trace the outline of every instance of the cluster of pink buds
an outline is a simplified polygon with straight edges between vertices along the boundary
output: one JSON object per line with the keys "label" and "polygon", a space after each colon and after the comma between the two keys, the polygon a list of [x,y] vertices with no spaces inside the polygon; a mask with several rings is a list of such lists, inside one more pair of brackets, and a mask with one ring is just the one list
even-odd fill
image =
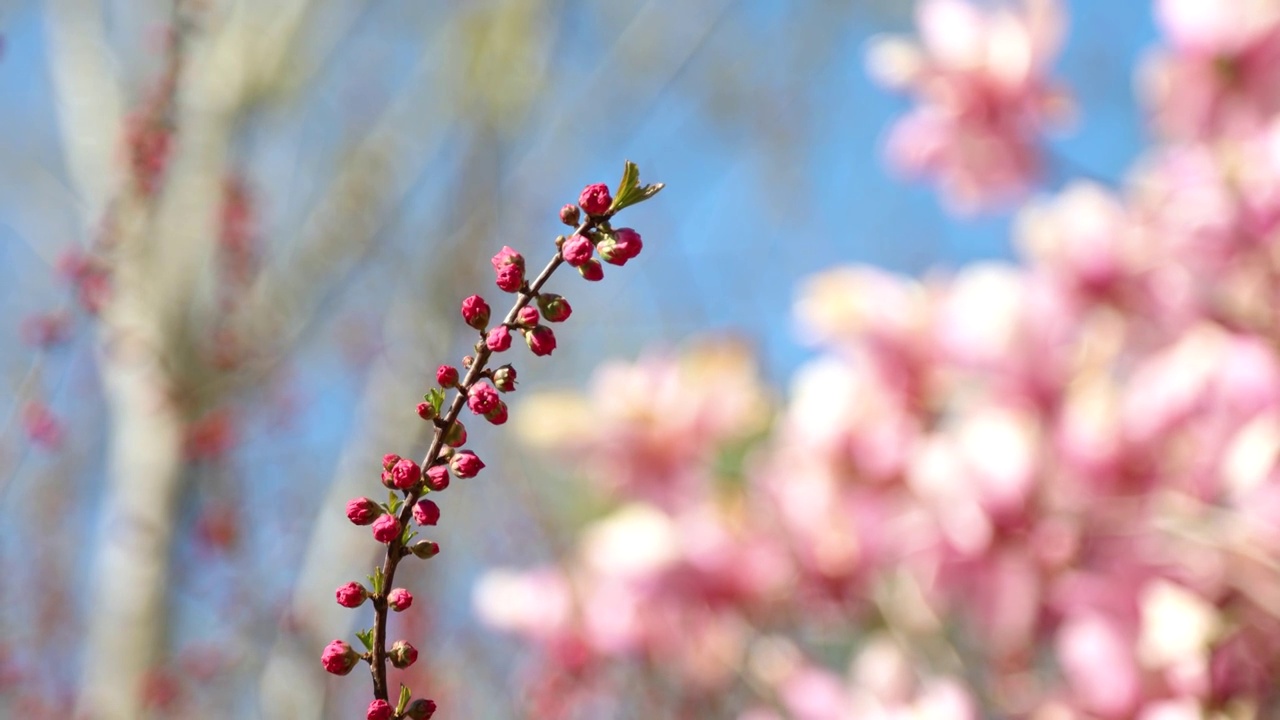
{"label": "cluster of pink buds", "polygon": [[[494,324],[490,304],[477,294],[463,300],[460,311],[465,323],[479,334],[472,354],[464,358],[460,368],[441,364],[436,373],[436,385],[416,407],[416,415],[434,425],[434,436],[421,464],[393,453],[383,456],[380,481],[390,492],[385,504],[364,496],[347,502],[346,515],[354,525],[370,527],[374,540],[387,546],[384,560],[368,578],[368,586],[352,581],[336,589],[336,601],[345,608],[357,608],[369,601],[375,612],[374,626],[356,633],[366,651],[361,653],[342,640],[335,640],[323,650],[322,665],[328,672],[345,676],[362,660],[370,665],[375,697],[367,709],[367,720],[416,720],[431,717],[437,707],[430,699],[412,699],[411,689],[401,685],[397,704],[390,704],[386,663],[403,670],[417,661],[418,651],[407,640],[398,640],[387,648],[388,611],[402,612],[413,604],[412,593],[393,584],[399,562],[410,555],[424,560],[439,554],[439,544],[427,539],[414,540],[420,528],[436,526],[441,514],[438,504],[424,496],[447,489],[451,478],[475,478],[486,465],[474,452],[462,448],[468,440],[467,430],[457,418],[464,408],[498,426],[508,420],[508,407],[502,396],[516,390],[517,372],[509,363],[490,370],[488,361],[511,348],[513,333],[519,333],[534,356],[550,356],[558,344],[554,331],[545,323],[560,323],[571,317],[572,307],[562,295],[541,291],[544,284],[562,263],[575,267],[586,280],[597,281],[603,278],[602,262],[621,266],[641,252],[641,234],[630,228],[613,228],[609,222],[620,209],[647,200],[663,188],[661,184],[640,186],[638,168],[628,161],[615,194],[604,183],[586,186],[577,205],[564,205],[559,218],[574,231],[556,239],[556,254],[538,275],[529,279],[524,256],[507,246],[492,258],[498,289],[515,296],[513,306],[500,322]],[[447,403],[447,391],[455,392]]]}

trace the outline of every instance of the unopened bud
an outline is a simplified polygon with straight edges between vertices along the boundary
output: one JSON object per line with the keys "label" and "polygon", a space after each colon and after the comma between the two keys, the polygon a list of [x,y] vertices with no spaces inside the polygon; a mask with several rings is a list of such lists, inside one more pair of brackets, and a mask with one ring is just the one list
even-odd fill
{"label": "unopened bud", "polygon": [[459,377],[458,369],[448,365],[441,365],[437,370],[436,376],[437,382],[441,387],[449,388],[457,384]]}
{"label": "unopened bud", "polygon": [[403,640],[399,640],[394,643],[392,647],[388,652],[388,657],[396,668],[403,669],[412,665],[416,660],[418,656],[417,650],[409,643]]}
{"label": "unopened bud", "polygon": [[461,308],[461,314],[468,325],[478,330],[483,330],[487,327],[490,317],[490,307],[479,295],[473,295],[464,299]]}
{"label": "unopened bud", "polygon": [[579,223],[580,217],[579,208],[572,204],[567,204],[562,207],[559,214],[561,222],[567,225],[573,227]]}
{"label": "unopened bud", "polygon": [[405,711],[405,716],[414,720],[428,720],[433,716],[437,708],[435,701],[423,698],[419,698],[412,701]]}
{"label": "unopened bud", "polygon": [[600,262],[594,259],[590,259],[579,267],[577,268],[580,275],[585,279],[593,282],[602,280],[604,276],[603,268]]}
{"label": "unopened bud", "polygon": [[557,294],[551,293],[542,293],[537,296],[537,303],[543,317],[549,322],[562,322],[570,317],[572,310],[571,306],[565,298]]}
{"label": "unopened bud", "polygon": [[511,365],[504,365],[493,371],[492,379],[495,387],[500,391],[505,393],[513,391],[516,386],[517,372]]}
{"label": "unopened bud", "polygon": [[440,551],[440,547],[436,541],[422,540],[408,547],[411,554],[421,559],[429,559],[436,556]]}
{"label": "unopened bud", "polygon": [[433,465],[425,471],[426,485],[432,492],[439,492],[447,489],[450,483],[450,475],[448,471],[447,465]]}
{"label": "unopened bud", "polygon": [[322,654],[322,664],[325,670],[336,675],[347,675],[359,660],[359,655],[346,643],[340,640],[333,640],[324,650]]}
{"label": "unopened bud", "polygon": [[461,447],[466,443],[468,438],[465,426],[460,421],[455,420],[449,428],[444,438],[443,442],[450,447]]}
{"label": "unopened bud", "polygon": [[508,410],[506,402],[498,401],[497,405],[491,410],[483,415],[489,422],[495,425],[501,425],[507,422],[508,418]]}
{"label": "unopened bud", "polygon": [[397,612],[401,612],[409,608],[412,604],[413,600],[413,596],[407,589],[401,588],[395,588],[388,593],[387,599],[388,605],[391,609]]}
{"label": "unopened bud", "polygon": [[370,498],[362,497],[350,500],[347,504],[346,509],[347,518],[355,525],[364,526],[371,524],[383,513],[383,507]]}
{"label": "unopened bud", "polygon": [[349,582],[337,588],[335,594],[336,600],[339,605],[348,608],[356,608],[363,604],[368,597],[367,591],[361,583],[353,582]]}

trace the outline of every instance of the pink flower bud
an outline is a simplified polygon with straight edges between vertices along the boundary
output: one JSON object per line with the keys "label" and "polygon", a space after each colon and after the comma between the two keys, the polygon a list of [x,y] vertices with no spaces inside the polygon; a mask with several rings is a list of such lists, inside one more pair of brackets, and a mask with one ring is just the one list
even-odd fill
{"label": "pink flower bud", "polygon": [[372,527],[374,539],[385,544],[389,544],[399,537],[401,530],[398,519],[394,515],[388,514],[384,514],[375,520]]}
{"label": "pink flower bud", "polygon": [[508,409],[506,403],[498,400],[497,405],[491,410],[484,414],[486,420],[495,425],[503,425],[508,419]]}
{"label": "pink flower bud", "polygon": [[490,317],[490,307],[479,295],[473,295],[464,299],[461,308],[461,314],[468,325],[478,330],[483,330],[488,324]]}
{"label": "pink flower bud", "polygon": [[549,322],[562,322],[570,317],[572,309],[567,300],[561,296],[553,293],[542,293],[537,298],[537,304],[544,318]]}
{"label": "pink flower bud", "polygon": [[346,507],[346,516],[354,525],[365,526],[372,523],[383,514],[383,508],[371,498],[361,497],[350,500]]}
{"label": "pink flower bud", "polygon": [[446,465],[434,465],[426,470],[426,486],[433,492],[439,492],[447,489],[450,483],[450,476]]}
{"label": "pink flower bud", "polygon": [[440,549],[439,544],[433,541],[423,540],[410,546],[409,551],[415,556],[421,559],[429,559],[439,554]]}
{"label": "pink flower bud", "polygon": [[420,480],[421,474],[420,467],[412,460],[406,458],[400,460],[390,471],[394,487],[402,490],[406,490],[414,486]]}
{"label": "pink flower bud", "polygon": [[394,643],[392,647],[388,652],[388,657],[396,668],[403,669],[412,665],[416,660],[418,656],[418,652],[411,644],[404,640],[399,640]]}
{"label": "pink flower bud", "polygon": [[395,483],[390,471],[382,471],[380,479],[384,487],[394,490],[396,488]]}
{"label": "pink flower bud", "polygon": [[440,518],[441,512],[437,504],[428,499],[422,499],[415,504],[412,511],[414,519],[419,525],[428,526],[435,526]]}
{"label": "pink flower bud", "polygon": [[590,240],[581,234],[575,234],[563,243],[561,252],[565,262],[574,267],[580,267],[592,259],[594,248]]}
{"label": "pink flower bud", "polygon": [[384,455],[382,462],[383,470],[389,471],[401,458],[398,454],[390,453]]}
{"label": "pink flower bud", "polygon": [[578,268],[579,274],[586,280],[594,282],[602,280],[604,276],[602,265],[597,260],[591,259]]}
{"label": "pink flower bud", "polygon": [[499,270],[505,266],[515,266],[523,270],[525,267],[525,261],[522,255],[508,246],[504,246],[501,251],[491,258],[491,263],[495,270]]}
{"label": "pink flower bud", "polygon": [[602,259],[612,264],[620,266],[625,265],[627,261],[639,255],[642,248],[642,243],[640,234],[630,228],[622,228],[616,230],[599,243],[597,248]]}
{"label": "pink flower bud", "polygon": [[561,222],[569,226],[574,227],[579,223],[580,215],[578,207],[572,204],[566,204],[561,209],[559,215]]}
{"label": "pink flower bud", "polygon": [[543,356],[550,355],[556,347],[556,341],[554,333],[549,327],[540,325],[525,332],[525,336],[526,343],[532,352],[538,356]]}
{"label": "pink flower bud", "polygon": [[388,604],[395,612],[401,612],[407,609],[412,605],[413,599],[412,595],[407,589],[401,588],[396,588],[391,590],[387,597]]}
{"label": "pink flower bud", "polygon": [[510,365],[505,365],[494,370],[492,378],[495,386],[498,390],[505,393],[515,390],[517,375],[515,369]]}
{"label": "pink flower bud", "polygon": [[524,282],[524,271],[523,267],[515,265],[506,265],[496,269],[496,284],[503,292],[513,293],[519,291]]}
{"label": "pink flower bud", "polygon": [[462,451],[457,453],[451,459],[449,465],[451,470],[455,476],[463,479],[475,477],[485,465],[472,451]]}
{"label": "pink flower bud", "polygon": [[517,319],[519,323],[530,326],[538,324],[540,320],[540,316],[537,309],[532,306],[525,306],[518,312]]}
{"label": "pink flower bud", "polygon": [[366,714],[366,720],[392,720],[394,713],[393,709],[387,701],[380,699],[374,699],[369,705]]}
{"label": "pink flower bud", "polygon": [[586,186],[579,196],[579,204],[584,211],[590,215],[597,216],[607,213],[613,201],[608,186],[602,182]]}
{"label": "pink flower bud", "polygon": [[487,383],[477,383],[469,389],[467,403],[472,412],[476,414],[485,414],[494,408],[499,401],[498,393],[492,386]]}
{"label": "pink flower bud", "polygon": [[441,365],[437,370],[436,375],[437,383],[442,387],[448,388],[456,385],[459,379],[459,374],[457,369],[448,365]]}
{"label": "pink flower bud", "polygon": [[429,720],[434,714],[437,708],[436,703],[430,699],[418,698],[411,702],[405,711],[405,716],[414,720]]}
{"label": "pink flower bud", "polygon": [[364,603],[368,596],[367,590],[360,583],[354,582],[349,582],[337,588],[335,595],[338,604],[347,608],[354,608],[358,607]]}
{"label": "pink flower bud", "polygon": [[424,420],[429,421],[435,419],[436,413],[433,404],[424,401],[419,403],[416,408],[417,414]]}
{"label": "pink flower bud", "polygon": [[468,438],[465,426],[459,421],[455,420],[444,437],[444,444],[450,447],[460,447],[466,443]]}
{"label": "pink flower bud", "polygon": [[335,640],[326,646],[322,654],[322,664],[325,670],[336,675],[345,675],[349,673],[359,659],[359,655],[346,643],[340,640]]}
{"label": "pink flower bud", "polygon": [[503,352],[509,349],[511,344],[511,339],[510,332],[507,326],[503,325],[499,325],[490,330],[486,337],[486,345],[488,349],[494,352]]}

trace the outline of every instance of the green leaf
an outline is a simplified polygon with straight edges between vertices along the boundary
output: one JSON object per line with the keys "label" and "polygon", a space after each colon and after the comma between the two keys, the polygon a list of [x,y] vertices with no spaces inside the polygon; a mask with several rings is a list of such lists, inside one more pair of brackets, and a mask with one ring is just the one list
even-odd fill
{"label": "green leaf", "polygon": [[402,547],[407,547],[409,542],[417,533],[412,529],[408,523],[406,523],[401,532],[400,543]]}
{"label": "green leaf", "polygon": [[629,206],[648,200],[664,188],[664,184],[658,183],[643,186],[639,186],[639,167],[630,161],[626,161],[623,176],[610,208],[610,213],[615,213]]}
{"label": "green leaf", "polygon": [[614,199],[609,209],[612,213],[625,206],[623,203],[624,199],[635,190],[638,185],[639,179],[639,173],[638,166],[634,163],[628,160],[624,163],[624,171],[622,177],[614,194]]}
{"label": "green leaf", "polygon": [[374,575],[369,578],[374,595],[381,595],[383,592],[383,586],[384,578],[381,566],[375,569]]}
{"label": "green leaf", "polygon": [[393,515],[397,515],[403,503],[395,491],[389,491],[389,500],[387,505],[389,513]]}
{"label": "green leaf", "polygon": [[411,698],[411,691],[405,685],[401,684],[398,702],[395,713],[398,715],[402,715],[406,709]]}
{"label": "green leaf", "polygon": [[357,632],[356,635],[365,647],[367,652],[373,650],[373,644],[374,628],[371,627],[366,630]]}
{"label": "green leaf", "polygon": [[424,395],[424,401],[430,403],[434,409],[437,416],[441,415],[441,412],[445,398],[445,391],[441,388],[434,388]]}

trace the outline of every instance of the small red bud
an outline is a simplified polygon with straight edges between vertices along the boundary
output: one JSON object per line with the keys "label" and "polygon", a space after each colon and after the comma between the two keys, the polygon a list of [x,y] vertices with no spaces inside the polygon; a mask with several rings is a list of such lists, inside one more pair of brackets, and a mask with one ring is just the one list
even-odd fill
{"label": "small red bud", "polygon": [[374,538],[380,543],[389,544],[399,537],[401,529],[398,519],[394,515],[388,514],[384,514],[374,521],[372,529]]}
{"label": "small red bud", "polygon": [[436,417],[436,413],[433,404],[424,401],[419,403],[416,408],[417,413],[420,418],[428,421],[432,420]]}
{"label": "small red bud", "polygon": [[483,415],[491,423],[495,425],[503,425],[508,419],[508,410],[506,402],[498,401],[497,405],[491,410]]}
{"label": "small red bud", "polygon": [[440,548],[436,541],[422,540],[410,546],[409,550],[411,554],[421,559],[429,559],[439,554]]}
{"label": "small red bud", "polygon": [[337,589],[335,593],[337,603],[342,606],[348,608],[356,608],[363,604],[368,596],[367,590],[360,583],[354,582],[348,582]]}
{"label": "small red bud", "polygon": [[441,387],[449,388],[455,386],[459,379],[459,374],[457,369],[448,365],[441,365],[437,370],[436,376],[437,382]]}
{"label": "small red bud", "polygon": [[599,261],[591,259],[578,268],[579,274],[585,279],[593,282],[602,280],[604,276],[603,268]]}
{"label": "small red bud", "polygon": [[540,316],[537,309],[531,306],[526,306],[519,311],[517,318],[518,322],[524,325],[529,326],[538,324],[540,320]]}
{"label": "small red bud", "polygon": [[336,675],[347,675],[359,660],[359,655],[346,643],[340,640],[333,640],[324,650],[322,654],[322,664],[325,670]]}
{"label": "small red bud", "polygon": [[580,234],[575,234],[563,243],[561,253],[566,263],[574,267],[580,267],[592,259],[594,248],[589,238]]}
{"label": "small red bud", "polygon": [[505,393],[515,390],[517,375],[515,369],[510,365],[505,365],[494,370],[492,378],[495,386],[498,390]]}
{"label": "small red bud", "polygon": [[473,295],[464,299],[461,308],[461,314],[468,325],[478,330],[483,330],[487,327],[490,317],[490,307],[479,295]]}
{"label": "small red bud", "polygon": [[607,185],[603,183],[597,183],[586,186],[581,193],[579,199],[579,204],[587,214],[597,216],[606,214],[612,204],[613,200]]}
{"label": "small red bud", "polygon": [[423,698],[418,698],[411,702],[405,711],[405,716],[413,720],[429,720],[434,714],[437,708],[436,703],[431,700]]}
{"label": "small red bud", "polygon": [[486,465],[472,451],[460,451],[451,458],[449,465],[451,470],[455,476],[463,479],[475,477]]}
{"label": "small red bud", "polygon": [[391,590],[387,597],[388,604],[391,609],[397,612],[401,612],[407,609],[412,605],[413,597],[409,591],[403,588],[396,588]]}
{"label": "small red bud", "polygon": [[371,524],[384,512],[382,507],[372,499],[365,497],[351,499],[347,504],[346,509],[347,518],[355,525],[364,526]]}
{"label": "small red bud", "polygon": [[366,714],[366,720],[392,720],[395,711],[387,701],[379,699],[375,699],[369,704]]}
{"label": "small red bud", "polygon": [[540,325],[532,328],[524,333],[526,343],[532,352],[538,356],[544,356],[552,354],[556,347],[556,339],[553,331],[547,326]]}
{"label": "small red bud", "polygon": [[433,492],[439,492],[447,489],[450,483],[450,476],[446,465],[435,465],[427,469],[425,473],[426,479],[426,486]]}
{"label": "small red bud", "polygon": [[451,447],[460,447],[466,443],[468,438],[465,426],[459,421],[455,420],[444,437],[444,443]]}
{"label": "small red bud", "polygon": [[409,643],[403,640],[399,640],[394,643],[392,647],[388,652],[388,657],[396,668],[403,669],[408,667],[414,663],[418,656],[417,650]]}
{"label": "small red bud", "polygon": [[437,504],[431,500],[427,499],[422,499],[417,502],[414,507],[412,512],[415,520],[419,525],[426,526],[435,526],[440,518],[441,512]]}
{"label": "small red bud", "polygon": [[486,346],[490,351],[497,352],[503,352],[509,349],[511,344],[510,329],[505,325],[499,325],[489,331],[485,341]]}
{"label": "small red bud", "polygon": [[549,322],[562,322],[568,319],[572,312],[572,308],[566,299],[558,294],[550,293],[541,293],[536,300],[543,317]]}

